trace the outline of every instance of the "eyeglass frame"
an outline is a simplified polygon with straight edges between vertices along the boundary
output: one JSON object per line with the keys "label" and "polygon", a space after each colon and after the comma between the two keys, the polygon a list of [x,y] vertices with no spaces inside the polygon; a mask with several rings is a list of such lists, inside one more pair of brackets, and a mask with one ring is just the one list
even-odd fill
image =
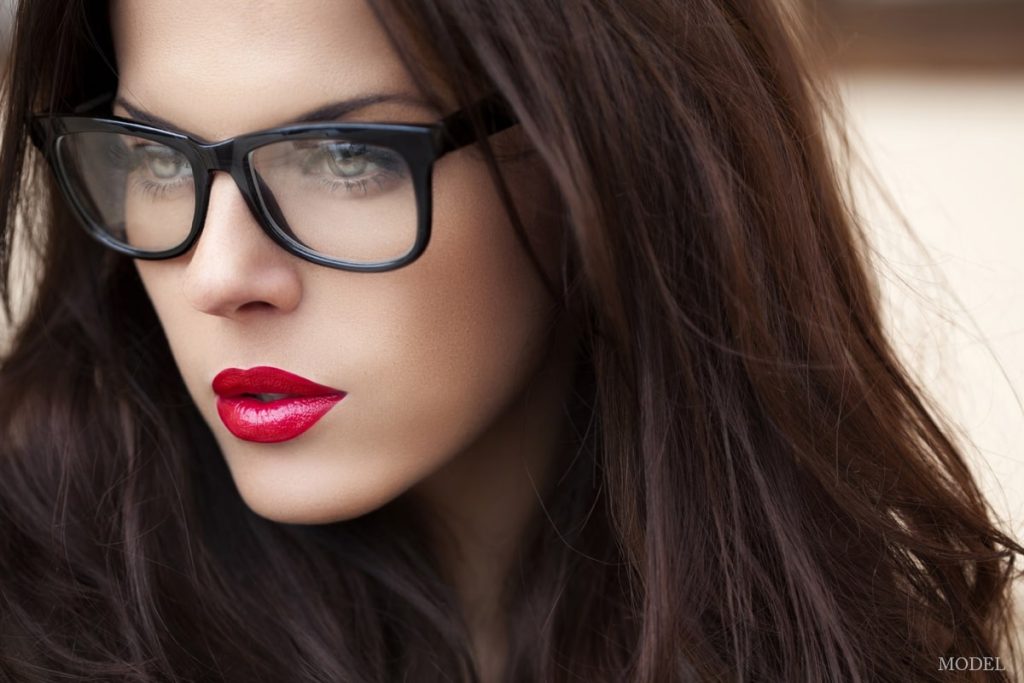
{"label": "eyeglass frame", "polygon": [[[146,260],[165,260],[184,254],[196,243],[204,227],[215,171],[224,171],[232,177],[250,211],[265,234],[289,253],[308,261],[336,269],[361,272],[378,272],[394,270],[412,263],[424,252],[429,242],[432,225],[432,172],[434,163],[447,154],[480,140],[473,122],[476,118],[482,123],[484,132],[488,137],[519,123],[503,97],[495,91],[431,124],[388,122],[351,122],[299,123],[260,130],[209,143],[198,141],[186,134],[116,116],[90,116],[78,114],[33,114],[30,119],[30,136],[34,145],[41,151],[55,175],[61,190],[88,234],[109,248],[131,257]],[[391,148],[405,160],[412,178],[417,214],[416,242],[407,254],[387,262],[360,263],[327,257],[311,249],[289,235],[288,230],[278,224],[260,192],[259,178],[249,162],[252,152],[265,145],[286,140],[323,139],[342,136],[348,141]],[[176,247],[156,252],[136,249],[119,242],[90,217],[89,211],[82,205],[57,148],[65,135],[88,132],[105,132],[126,134],[160,143],[183,154],[191,165],[195,191],[194,218],[188,236]],[[90,110],[109,101],[113,95],[106,94],[77,108],[76,112]]]}

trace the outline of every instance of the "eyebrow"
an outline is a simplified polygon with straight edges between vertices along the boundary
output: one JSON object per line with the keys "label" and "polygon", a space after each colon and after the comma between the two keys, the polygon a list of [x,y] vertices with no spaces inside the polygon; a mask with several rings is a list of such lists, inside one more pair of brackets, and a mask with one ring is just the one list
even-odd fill
{"label": "eyebrow", "polygon": [[[337,121],[371,106],[383,103],[393,103],[409,105],[429,110],[436,113],[435,107],[418,97],[401,93],[375,93],[330,103],[306,112],[278,125],[287,125],[299,123],[313,123]],[[132,120],[187,135],[203,142],[207,141],[165,119],[128,102],[119,95],[113,102],[123,108]]]}

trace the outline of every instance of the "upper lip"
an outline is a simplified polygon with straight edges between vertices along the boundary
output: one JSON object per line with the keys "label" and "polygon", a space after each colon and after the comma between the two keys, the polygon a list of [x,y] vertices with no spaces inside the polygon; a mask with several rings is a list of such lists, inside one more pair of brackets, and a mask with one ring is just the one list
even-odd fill
{"label": "upper lip", "polygon": [[212,387],[215,393],[222,397],[234,397],[249,394],[283,394],[299,397],[307,397],[343,394],[340,390],[325,386],[289,372],[269,366],[258,366],[246,370],[231,368],[224,369],[213,378]]}

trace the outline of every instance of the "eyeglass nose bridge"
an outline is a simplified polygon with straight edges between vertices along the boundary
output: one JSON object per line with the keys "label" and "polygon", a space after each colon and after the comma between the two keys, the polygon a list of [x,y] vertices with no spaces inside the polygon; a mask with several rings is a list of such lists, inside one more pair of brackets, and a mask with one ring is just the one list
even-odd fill
{"label": "eyeglass nose bridge", "polygon": [[194,230],[186,248],[191,248],[199,239],[205,225],[212,193],[213,182],[218,172],[223,172],[232,178],[250,213],[265,234],[276,243],[290,252],[289,246],[276,231],[266,215],[265,210],[257,200],[251,178],[247,174],[243,158],[237,152],[236,139],[207,144],[197,143],[193,145],[193,151],[199,166],[192,171],[197,174],[198,191]]}
{"label": "eyeglass nose bridge", "polygon": [[193,151],[200,163],[201,169],[208,173],[214,171],[224,171],[230,173],[237,167],[241,171],[241,160],[237,158],[235,138],[214,143],[193,143]]}

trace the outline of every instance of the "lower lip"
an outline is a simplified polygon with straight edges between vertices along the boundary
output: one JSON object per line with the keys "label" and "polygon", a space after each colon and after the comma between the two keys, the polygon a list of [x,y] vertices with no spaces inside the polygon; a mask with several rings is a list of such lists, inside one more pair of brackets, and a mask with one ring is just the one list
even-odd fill
{"label": "lower lip", "polygon": [[268,402],[250,397],[218,397],[217,409],[222,422],[233,435],[243,440],[264,443],[282,442],[295,438],[309,429],[343,398],[344,394],[319,396],[284,398]]}

